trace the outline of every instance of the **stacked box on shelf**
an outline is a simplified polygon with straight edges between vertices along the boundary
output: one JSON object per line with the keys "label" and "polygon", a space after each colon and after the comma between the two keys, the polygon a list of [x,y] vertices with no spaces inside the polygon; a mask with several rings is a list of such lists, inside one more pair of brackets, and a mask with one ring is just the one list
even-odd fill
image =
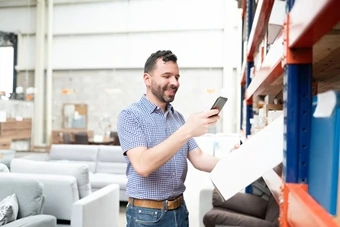
{"label": "stacked box on shelf", "polygon": [[308,192],[320,205],[332,215],[335,216],[340,213],[339,208],[337,205],[339,198],[338,194],[339,182],[339,155],[340,133],[340,92],[328,91],[329,92],[322,93],[314,97],[313,102],[313,112],[311,138],[309,170]]}

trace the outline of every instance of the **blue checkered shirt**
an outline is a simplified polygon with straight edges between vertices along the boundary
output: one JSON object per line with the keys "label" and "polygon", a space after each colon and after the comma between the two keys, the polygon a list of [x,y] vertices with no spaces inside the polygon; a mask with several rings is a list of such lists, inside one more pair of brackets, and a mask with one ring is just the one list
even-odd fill
{"label": "blue checkered shirt", "polygon": [[[143,95],[139,101],[134,103],[119,113],[117,128],[121,146],[124,153],[129,150],[138,147],[143,147],[152,148],[165,140],[185,123],[183,116],[178,112],[169,104],[164,114],[161,109],[151,102]],[[147,177],[140,176],[134,169],[126,155],[127,165],[126,173],[128,180],[126,188],[127,196],[140,199],[162,200],[171,199],[180,195],[185,191],[185,187],[184,183],[187,175],[187,158],[188,152],[196,148],[197,144],[193,138],[190,138],[173,157],[160,168]]]}

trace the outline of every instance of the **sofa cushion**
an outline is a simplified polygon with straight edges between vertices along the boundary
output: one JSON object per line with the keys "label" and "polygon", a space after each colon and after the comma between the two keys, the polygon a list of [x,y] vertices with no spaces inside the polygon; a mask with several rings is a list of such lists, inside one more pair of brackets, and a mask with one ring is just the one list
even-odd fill
{"label": "sofa cushion", "polygon": [[207,227],[214,227],[217,225],[230,226],[247,227],[251,226],[252,227],[276,227],[276,225],[267,221],[257,218],[242,214],[237,213],[226,209],[220,208],[213,208],[208,212],[204,215],[203,220],[204,225]]}
{"label": "sofa cushion", "polygon": [[98,158],[97,162],[96,173],[102,173],[121,174],[125,174],[126,170],[126,166],[127,166],[125,158],[123,154],[122,149],[120,146],[105,146],[101,145],[99,148]]}
{"label": "sofa cushion", "polygon": [[35,216],[24,217],[26,218],[17,219],[16,221],[6,225],[6,227],[55,227],[57,226],[55,217],[50,215],[33,215]]}
{"label": "sofa cushion", "polygon": [[15,176],[11,173],[0,173],[0,183],[1,187],[0,194],[0,200],[2,200],[9,195],[15,193],[19,204],[18,218],[22,218],[34,215],[41,214],[44,201],[43,188],[43,184],[38,181],[34,179],[29,179],[19,176]]}
{"label": "sofa cushion", "polygon": [[238,193],[229,199],[225,201],[223,200],[219,194],[216,189],[213,192],[213,206],[223,208],[244,214],[245,214],[263,219],[265,218],[267,207],[267,200],[265,200],[260,197],[251,194],[243,193]]}
{"label": "sofa cushion", "polygon": [[125,174],[112,174],[100,173],[96,173],[94,174],[90,174],[90,179],[92,186],[92,188],[102,188],[110,184],[117,184],[120,186],[120,190],[125,190],[126,188],[127,180],[127,176],[126,178]]}
{"label": "sofa cushion", "polygon": [[54,144],[51,146],[50,153],[50,158],[49,156],[50,161],[56,161],[60,160],[64,161],[69,160],[67,161],[77,162],[88,165],[89,168],[91,172],[95,172],[95,168],[98,154],[98,148],[100,147],[93,145],[80,145],[60,144]]}
{"label": "sofa cushion", "polygon": [[67,163],[36,161],[20,159],[13,159],[11,163],[11,172],[16,173],[26,173],[45,174],[64,175],[69,176],[73,176],[76,178],[78,187],[79,193],[80,198],[83,198],[91,193],[91,186],[89,176],[89,170],[88,166],[81,164],[72,163]]}
{"label": "sofa cushion", "polygon": [[17,196],[16,198],[15,192],[14,194],[8,196],[0,202],[0,226],[1,226],[16,220],[17,219],[18,211],[19,207],[18,206]]}

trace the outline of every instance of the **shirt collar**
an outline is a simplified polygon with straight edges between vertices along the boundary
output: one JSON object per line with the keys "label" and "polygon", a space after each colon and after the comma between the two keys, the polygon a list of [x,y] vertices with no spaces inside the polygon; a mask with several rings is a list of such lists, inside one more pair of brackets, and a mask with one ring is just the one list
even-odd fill
{"label": "shirt collar", "polygon": [[[159,109],[159,107],[153,103],[151,102],[147,99],[145,93],[141,98],[141,102],[146,108],[149,113],[153,113],[155,110]],[[174,110],[173,106],[170,103],[169,102],[167,106],[167,111],[170,111],[170,109],[173,114]]]}

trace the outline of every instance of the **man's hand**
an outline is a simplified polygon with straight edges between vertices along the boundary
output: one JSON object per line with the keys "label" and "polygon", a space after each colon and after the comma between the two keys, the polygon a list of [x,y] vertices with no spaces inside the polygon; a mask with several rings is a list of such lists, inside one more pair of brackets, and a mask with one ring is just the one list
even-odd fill
{"label": "man's hand", "polygon": [[232,152],[237,149],[242,145],[238,144],[235,144],[234,147],[231,148],[229,152]]}
{"label": "man's hand", "polygon": [[238,149],[241,145],[239,144],[235,144],[234,146],[234,150]]}
{"label": "man's hand", "polygon": [[190,133],[191,137],[197,137],[202,135],[208,132],[209,127],[215,125],[217,121],[220,117],[217,114],[220,112],[216,109],[214,109],[206,112],[197,113],[190,116],[189,118],[183,127]]}

